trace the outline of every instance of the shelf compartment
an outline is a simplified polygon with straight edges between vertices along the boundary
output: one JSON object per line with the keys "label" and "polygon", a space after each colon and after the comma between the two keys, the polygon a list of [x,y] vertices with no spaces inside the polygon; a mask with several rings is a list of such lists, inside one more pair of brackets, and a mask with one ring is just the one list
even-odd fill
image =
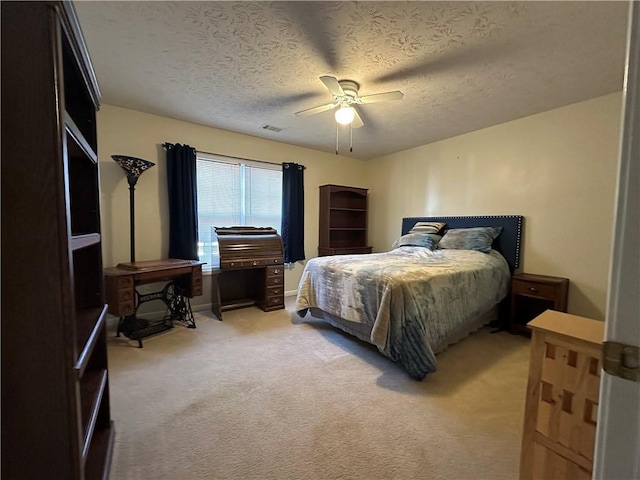
{"label": "shelf compartment", "polygon": [[94,152],[97,150],[96,127],[96,107],[92,99],[89,94],[89,90],[81,72],[79,66],[75,53],[66,35],[62,35],[63,82],[64,84],[64,107]]}
{"label": "shelf compartment", "polygon": [[107,480],[109,475],[109,468],[113,452],[115,432],[113,422],[109,422],[107,426],[95,429],[93,433],[91,445],[85,461],[85,479],[100,479]]}
{"label": "shelf compartment", "polygon": [[80,399],[82,423],[83,440],[82,445],[82,458],[86,459],[88,455],[92,441],[93,434],[99,424],[99,420],[101,412],[104,408],[103,400],[107,398],[104,394],[107,389],[108,374],[106,368],[88,371],[80,382]]}
{"label": "shelf compartment", "polygon": [[333,209],[331,212],[329,229],[342,228],[357,228],[362,229],[366,228],[366,211],[362,210],[348,210],[338,209],[340,210]]}
{"label": "shelf compartment", "polygon": [[366,210],[367,197],[361,193],[350,191],[335,191],[331,193],[329,208],[334,209],[341,209],[362,210]]}
{"label": "shelf compartment", "polygon": [[91,145],[89,144],[69,113],[65,111],[64,116],[65,127],[68,135],[72,136],[75,142],[87,157],[96,165],[98,161],[97,153]]}
{"label": "shelf compartment", "polygon": [[88,234],[73,236],[71,239],[71,249],[75,251],[87,247],[100,243],[101,239],[101,235],[97,233]]}
{"label": "shelf compartment", "polygon": [[77,141],[67,130],[65,137],[67,156],[66,173],[70,204],[69,212],[70,218],[71,234],[75,236],[100,232],[99,199],[99,190],[98,167],[94,162],[85,152]]}
{"label": "shelf compartment", "polygon": [[329,210],[334,211],[338,211],[357,212],[366,212],[366,208],[348,208],[334,207],[330,207]]}
{"label": "shelf compartment", "polygon": [[95,243],[95,244],[79,249],[73,251],[73,279],[76,311],[88,308],[102,307],[104,303],[102,295],[102,276],[101,253],[101,243]]}
{"label": "shelf compartment", "polygon": [[362,247],[366,245],[366,229],[332,229],[330,232],[330,248],[355,247]]}
{"label": "shelf compartment", "polygon": [[105,305],[101,308],[96,308],[84,309],[76,312],[76,322],[77,348],[80,353],[74,367],[76,369],[78,379],[82,377],[88,365],[95,347],[100,340],[104,329],[107,314],[109,306]]}

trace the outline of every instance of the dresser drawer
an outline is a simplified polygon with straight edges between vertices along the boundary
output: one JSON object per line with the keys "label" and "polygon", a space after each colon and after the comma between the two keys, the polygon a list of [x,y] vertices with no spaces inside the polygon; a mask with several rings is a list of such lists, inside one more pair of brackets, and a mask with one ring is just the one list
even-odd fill
{"label": "dresser drawer", "polygon": [[552,285],[538,283],[518,280],[513,282],[512,288],[514,294],[529,295],[537,297],[542,297],[552,299],[556,297],[556,288]]}

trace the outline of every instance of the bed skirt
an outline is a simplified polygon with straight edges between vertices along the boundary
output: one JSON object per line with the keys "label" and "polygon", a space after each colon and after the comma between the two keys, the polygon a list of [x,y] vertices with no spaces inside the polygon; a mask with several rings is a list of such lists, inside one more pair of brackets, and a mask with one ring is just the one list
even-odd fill
{"label": "bed skirt", "polygon": [[[448,346],[458,342],[484,326],[498,319],[499,309],[498,305],[481,315],[474,321],[461,325],[437,345],[432,345],[433,354],[437,354],[445,350]],[[316,307],[309,307],[309,313],[315,318],[320,319],[367,343],[373,344],[371,340],[371,334],[372,326],[363,323],[353,322],[332,315]]]}

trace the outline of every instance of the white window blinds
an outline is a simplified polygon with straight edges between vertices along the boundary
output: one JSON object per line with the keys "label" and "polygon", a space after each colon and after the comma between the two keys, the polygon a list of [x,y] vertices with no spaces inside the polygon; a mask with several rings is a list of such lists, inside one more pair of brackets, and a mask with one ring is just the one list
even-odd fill
{"label": "white window blinds", "polygon": [[246,226],[271,227],[279,232],[281,227],[282,203],[282,171],[280,166],[241,160],[233,160],[226,157],[198,153],[196,165],[197,170],[198,248],[199,259],[208,263],[207,268],[219,266],[218,245],[213,242],[214,227]]}

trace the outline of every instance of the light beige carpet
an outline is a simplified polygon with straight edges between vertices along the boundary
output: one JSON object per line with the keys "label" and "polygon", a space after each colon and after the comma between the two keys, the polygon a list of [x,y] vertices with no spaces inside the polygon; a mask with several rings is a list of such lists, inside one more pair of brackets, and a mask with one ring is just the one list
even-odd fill
{"label": "light beige carpet", "polygon": [[253,307],[226,312],[222,323],[206,312],[196,314],[197,329],[188,329],[180,325],[165,333],[144,340],[144,349],[135,348],[134,342],[109,336],[111,406],[116,432],[111,480],[155,479],[236,479],[240,480],[331,479],[488,479],[517,479],[529,350],[528,339],[503,332],[492,335],[487,327],[438,355],[439,371],[417,383],[374,348],[320,322],[293,324],[293,299],[288,298],[287,310],[265,313]]}

